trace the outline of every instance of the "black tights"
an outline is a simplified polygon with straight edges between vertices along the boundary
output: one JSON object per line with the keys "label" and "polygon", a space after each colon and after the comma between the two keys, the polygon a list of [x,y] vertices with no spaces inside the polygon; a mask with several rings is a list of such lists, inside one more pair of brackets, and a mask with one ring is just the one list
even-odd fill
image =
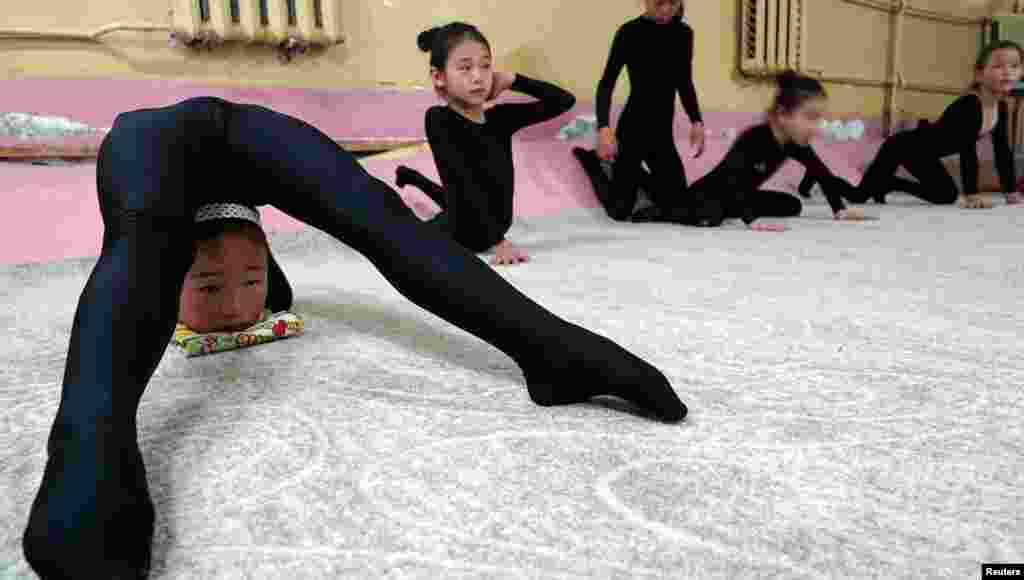
{"label": "black tights", "polygon": [[[652,198],[656,205],[632,214],[627,213],[625,207],[617,204],[621,197],[615,197],[613,181],[604,171],[596,152],[577,147],[572,151],[583,167],[596,192],[597,196],[613,219],[629,219],[640,222],[666,222],[698,226],[719,226],[726,218],[742,218],[749,214],[753,217],[794,217],[802,214],[802,202],[790,193],[767,190],[758,190],[751,192],[732,192],[734,199],[727,199],[722,196],[727,193],[698,179],[690,189],[685,191],[685,180],[675,188],[680,190],[673,196],[667,194],[671,189],[649,172],[640,167],[631,179],[646,191],[661,191],[662,195]],[[629,199],[631,210],[637,199],[635,195]],[[750,208],[744,207],[740,200],[748,200]]]}
{"label": "black tights", "polygon": [[[598,198],[609,217],[617,221],[629,220],[639,198],[639,190],[643,189],[655,206],[665,209],[680,205],[686,196],[687,180],[684,167],[673,139],[653,139],[642,148],[622,146],[612,166],[612,175],[610,179],[604,172],[600,160],[594,151],[577,147],[572,150],[590,179]],[[646,162],[648,169],[643,168]]]}
{"label": "black tights", "polygon": [[[414,215],[395,192],[369,174],[327,136],[298,120],[255,105],[239,105],[204,97],[164,108],[121,114],[102,145],[96,169],[100,206],[105,228],[102,251],[80,297],[73,323],[60,403],[48,440],[48,459],[22,541],[27,561],[43,579],[134,579],[147,577],[155,514],[137,441],[136,413],[145,388],[168,345],[176,323],[180,291],[193,258],[189,228],[199,205],[213,201],[233,201],[255,205],[270,203],[287,214],[329,234],[366,256],[396,290],[417,304],[504,351],[522,368],[531,398],[540,405],[570,404],[606,393],[628,399],[667,421],[681,421],[687,411],[661,372],[608,339],[563,320],[526,297],[475,256]],[[253,187],[204,187],[204,182],[233,161],[251,178]]]}
{"label": "black tights", "polygon": [[[894,134],[885,140],[878,153],[867,169],[859,186],[849,193],[848,199],[854,203],[865,203],[869,198],[884,204],[886,195],[894,191],[906,192],[934,204],[954,204],[959,196],[955,181],[938,158],[927,153],[927,148],[917,130]],[[801,193],[809,192],[815,183],[812,177],[805,175],[799,187]],[[909,180],[894,175],[901,165],[918,181]]]}

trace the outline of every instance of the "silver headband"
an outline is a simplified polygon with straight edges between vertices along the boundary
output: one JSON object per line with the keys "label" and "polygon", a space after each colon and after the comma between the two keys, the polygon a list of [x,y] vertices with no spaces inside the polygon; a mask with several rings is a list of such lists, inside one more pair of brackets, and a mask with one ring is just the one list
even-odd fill
{"label": "silver headband", "polygon": [[197,211],[195,219],[195,223],[219,219],[238,219],[248,221],[261,226],[260,215],[256,209],[244,205],[231,203],[214,203],[201,206]]}

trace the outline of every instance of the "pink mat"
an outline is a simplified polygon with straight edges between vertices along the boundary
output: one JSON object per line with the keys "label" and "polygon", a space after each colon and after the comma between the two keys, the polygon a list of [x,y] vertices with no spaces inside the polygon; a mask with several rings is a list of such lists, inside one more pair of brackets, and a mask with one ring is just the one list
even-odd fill
{"label": "pink mat", "polygon": [[[98,127],[109,127],[116,115],[123,110],[166,105],[193,96],[212,95],[239,102],[260,104],[305,120],[333,137],[348,139],[423,139],[423,117],[425,110],[439,101],[430,91],[367,90],[350,91],[277,88],[239,88],[207,86],[175,81],[28,79],[15,81],[0,80],[4,110],[62,116]],[[94,164],[51,167],[7,163],[0,165],[0,186],[14,205],[17,217],[0,232],[0,263],[39,263],[68,258],[97,256],[101,246],[102,226],[97,208]],[[593,106],[582,102],[573,111],[549,122],[520,131],[514,143],[516,174],[514,209],[519,216],[553,215],[567,209],[596,207],[598,203],[587,178],[571,153],[572,146],[593,146],[590,140],[560,141],[555,138],[559,129],[576,115],[593,113]],[[699,159],[693,159],[685,140],[687,125],[684,114],[677,118],[676,133],[690,182],[700,177],[721,159],[731,141],[720,136],[723,128],[739,129],[760,120],[760,114],[707,113],[705,121],[713,136],[708,141],[708,152]],[[835,172],[857,183],[860,168],[877,150],[877,126],[869,127],[869,140],[818,146],[817,151]],[[437,173],[429,150],[400,161],[383,159],[364,161],[368,171],[393,185],[395,168],[400,164],[409,165],[436,179]],[[306,226],[271,208],[262,209],[269,232],[295,231]],[[795,163],[788,163],[767,186],[792,191],[803,172]],[[427,197],[411,187],[400,193],[416,212],[426,216],[437,209]]]}
{"label": "pink mat", "polygon": [[[9,163],[0,165],[0,187],[14,204],[18,216],[0,231],[0,264],[33,263],[98,255],[102,237],[102,227],[96,197],[94,164],[49,167]],[[553,215],[569,209],[598,207],[598,203],[586,175],[570,152],[575,145],[591,146],[587,142],[534,139],[516,139],[513,146],[516,165],[516,175],[514,207],[517,216]],[[878,144],[866,143],[817,147],[821,156],[836,173],[855,183],[859,181],[858,164],[869,159]],[[427,149],[404,159],[368,159],[363,162],[369,172],[394,186],[395,168],[401,164],[408,165],[439,181],[431,153]],[[679,146],[691,182],[705,174],[724,156],[729,144],[726,139],[709,139],[706,154],[694,160],[685,142],[680,139]],[[798,164],[789,161],[765,186],[792,192],[804,171]],[[262,208],[268,232],[297,231],[307,226],[272,208]],[[438,210],[429,199],[415,188],[407,187],[399,192],[407,204],[423,217]]]}

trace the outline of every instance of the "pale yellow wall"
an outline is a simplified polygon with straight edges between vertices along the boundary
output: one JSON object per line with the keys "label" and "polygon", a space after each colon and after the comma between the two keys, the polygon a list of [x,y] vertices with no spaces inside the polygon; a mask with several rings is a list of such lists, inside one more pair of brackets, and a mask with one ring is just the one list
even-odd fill
{"label": "pale yellow wall", "polygon": [[[414,36],[426,26],[459,18],[479,25],[495,46],[499,66],[558,82],[586,100],[591,99],[616,27],[640,12],[640,0],[343,0],[343,20],[348,42],[316,57],[301,56],[291,64],[281,65],[269,49],[240,46],[221,47],[208,54],[169,48],[165,33],[112,35],[104,45],[0,40],[0,78],[47,77],[126,78],[175,78],[198,82],[301,87],[370,87],[385,84],[408,88],[426,83],[426,56],[416,50]],[[754,111],[763,109],[770,98],[771,86],[741,78],[737,72],[739,3],[734,0],[689,0],[686,12],[696,32],[695,77],[704,109],[726,111]],[[843,0],[808,0],[808,64],[828,72],[876,74],[884,65],[888,25],[885,17],[843,4]],[[88,29],[117,21],[168,23],[170,0],[35,0],[5,3],[3,26],[54,29]],[[964,30],[951,34],[949,30],[915,24],[906,28],[911,35],[903,50],[914,69],[913,80],[930,81],[967,76],[964,66],[976,48],[977,32]],[[875,116],[882,111],[884,96],[882,89],[829,85],[833,110]],[[1014,0],[913,0],[912,5],[971,15],[983,15],[1012,8]],[[898,106],[924,115],[940,109],[950,96],[905,93],[900,96]],[[615,97],[619,101],[627,95],[625,74]]]}

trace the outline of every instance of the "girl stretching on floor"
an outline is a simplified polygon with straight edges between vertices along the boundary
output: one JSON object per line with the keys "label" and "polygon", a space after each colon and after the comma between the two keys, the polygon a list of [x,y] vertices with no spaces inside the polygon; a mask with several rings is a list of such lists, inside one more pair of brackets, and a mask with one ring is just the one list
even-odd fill
{"label": "girl stretching on floor", "polygon": [[[512,264],[527,261],[527,253],[504,237],[513,222],[514,169],[511,137],[522,128],[549,120],[570,110],[575,104],[574,96],[556,86],[521,75],[495,71],[492,67],[492,55],[489,43],[476,27],[458,22],[422,32],[416,41],[420,49],[430,53],[431,76],[436,92],[447,101],[447,106],[434,106],[426,112],[426,133],[443,186],[437,184],[413,169],[401,165],[396,172],[396,183],[400,188],[409,183],[424,191],[443,211],[430,221],[447,232],[464,247],[475,252],[494,250],[493,264]],[[538,99],[533,103],[488,105],[506,90],[521,92]]]}
{"label": "girl stretching on floor", "polygon": [[819,81],[787,71],[777,77],[778,88],[766,122],[747,129],[739,136],[722,161],[709,173],[692,185],[687,202],[670,210],[668,217],[673,222],[701,226],[718,226],[726,218],[739,218],[752,229],[778,231],[786,229],[782,224],[754,224],[760,217],[796,217],[802,213],[802,204],[799,198],[787,193],[760,189],[761,185],[773,176],[786,160],[793,159],[804,165],[808,173],[822,184],[828,203],[836,220],[858,220],[864,217],[860,211],[847,209],[842,198],[850,194],[853,186],[833,174],[815,153],[809,143],[821,133],[820,124],[827,94]]}
{"label": "girl stretching on floor", "polygon": [[[646,11],[643,15],[623,24],[616,33],[605,69],[597,88],[596,105],[599,132],[597,153],[576,147],[573,151],[592,180],[598,198],[609,216],[614,220],[623,221],[630,219],[637,201],[645,162],[650,171],[646,192],[656,206],[667,208],[677,205],[687,186],[687,177],[674,141],[675,97],[677,92],[691,123],[690,142],[699,157],[705,146],[704,126],[692,75],[694,32],[682,19],[683,0],[645,0]],[[614,133],[610,127],[610,110],[615,85],[623,67],[628,71],[631,91]],[[614,161],[610,186],[604,182],[602,162]]]}
{"label": "girl stretching on floor", "polygon": [[[369,259],[398,291],[417,304],[504,351],[521,367],[531,399],[539,405],[572,404],[605,394],[628,399],[666,421],[681,421],[687,410],[661,372],[612,341],[559,318],[525,296],[480,260],[434,227],[419,220],[391,188],[371,176],[333,140],[302,121],[265,108],[204,97],[169,106],[120,114],[102,143],[96,165],[99,205],[105,228],[101,254],[81,294],[72,327],[60,401],[47,444],[48,457],[22,542],[27,562],[43,580],[143,579],[148,575],[155,516],[138,441],[136,417],[141,397],[172,337],[180,313],[186,276],[196,260],[196,213],[209,203],[231,203],[254,207],[269,204],[347,244]],[[247,325],[258,309],[233,308],[210,327]],[[234,261],[236,283],[249,284]],[[246,262],[254,252],[241,252],[231,260]]]}
{"label": "girl stretching on floor", "polygon": [[[778,89],[765,122],[745,130],[737,139],[721,162],[706,175],[693,184],[687,193],[671,206],[655,206],[634,214],[633,221],[663,221],[696,226],[719,226],[726,218],[740,218],[754,230],[783,231],[785,226],[778,224],[753,223],[761,217],[794,217],[802,214],[802,202],[796,197],[787,193],[760,189],[761,185],[773,176],[786,159],[794,159],[806,167],[808,173],[822,183],[835,220],[856,220],[865,218],[860,211],[847,209],[842,198],[851,194],[852,186],[843,179],[833,175],[808,144],[821,132],[818,123],[822,117],[826,94],[822,85],[816,80],[788,71],[777,77]],[[654,178],[641,172],[641,183]],[[593,180],[604,179],[604,174],[590,175]]]}
{"label": "girl stretching on floor", "polygon": [[[988,199],[977,195],[979,174],[977,144],[980,138],[991,134],[997,170],[1007,203],[1021,203],[1021,194],[1016,192],[1015,167],[1008,137],[1009,115],[1006,99],[1021,78],[1021,65],[1024,54],[1020,45],[1011,41],[1000,41],[983,48],[976,62],[974,82],[967,93],[949,104],[936,124],[924,123],[914,130],[895,134],[886,139],[874,160],[869,166],[851,201],[863,203],[870,198],[879,203],[885,203],[887,194],[894,191],[907,192],[933,204],[952,204],[958,200],[957,186],[940,160],[946,156],[959,153],[963,188],[960,204],[962,208],[975,209],[992,207]],[[815,181],[814,176],[807,175],[799,186],[802,192],[810,191]],[[901,165],[918,181],[908,180],[894,175]]]}

